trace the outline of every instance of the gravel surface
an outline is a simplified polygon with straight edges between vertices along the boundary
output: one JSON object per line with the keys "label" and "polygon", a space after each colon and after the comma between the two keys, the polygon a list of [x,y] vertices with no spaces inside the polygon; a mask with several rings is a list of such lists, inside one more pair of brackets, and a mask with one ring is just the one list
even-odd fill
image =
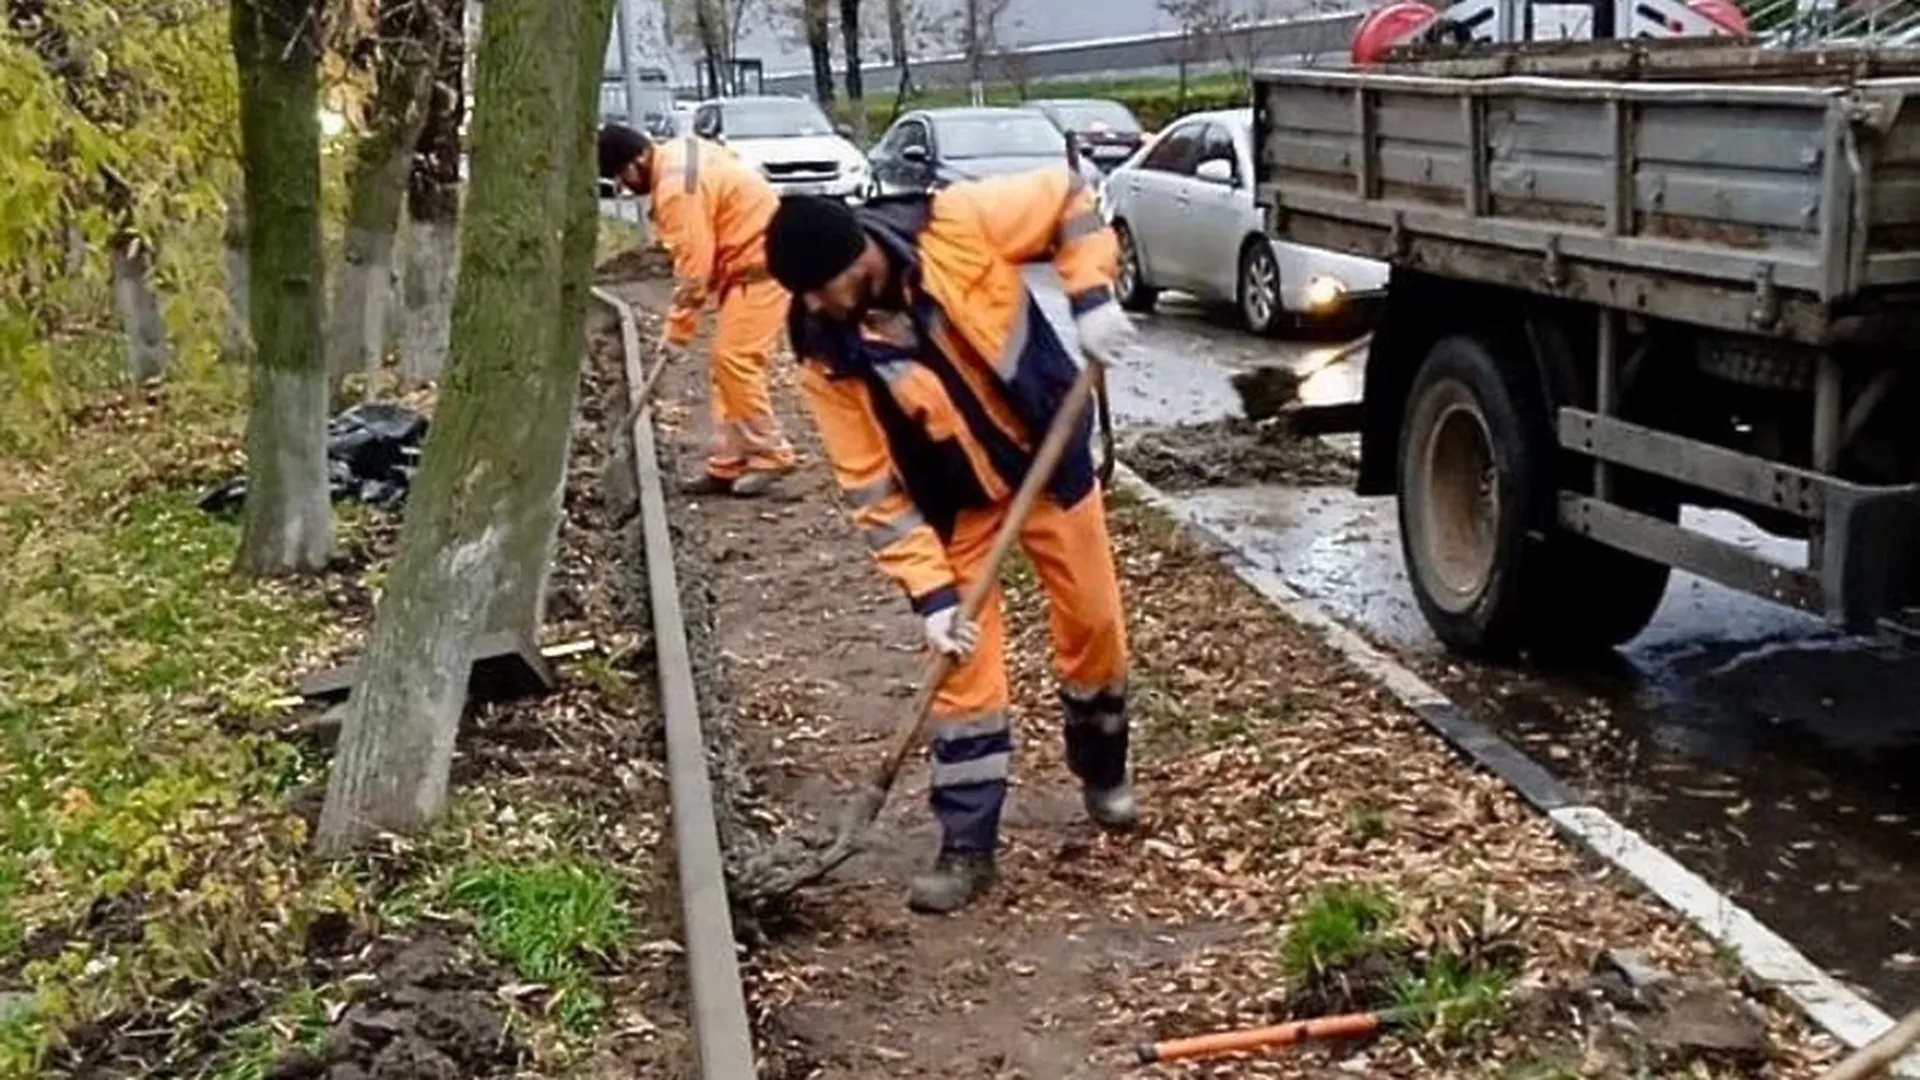
{"label": "gravel surface", "polygon": [[[904,910],[905,881],[932,853],[923,769],[904,777],[863,855],[756,927],[767,937],[750,955],[749,988],[768,1076],[777,1078],[1223,1076],[1810,1076],[1836,1049],[1785,1011],[1744,989],[1714,947],[1671,913],[1566,845],[1497,781],[1478,774],[1309,631],[1289,621],[1145,507],[1118,504],[1112,519],[1135,653],[1136,764],[1147,820],[1134,838],[1105,838],[1085,823],[1062,760],[1041,598],[1024,562],[1007,573],[1020,747],[997,889],[960,916],[928,919]],[[876,569],[843,513],[784,363],[776,376],[776,400],[807,462],[776,496],[752,501],[671,499],[710,605],[711,621],[696,628],[719,659],[728,700],[710,718],[752,780],[726,814],[781,833],[832,819],[909,705],[921,667],[918,626]],[[1135,1067],[1132,1049],[1141,1041],[1407,1000],[1409,978],[1451,957],[1502,1002],[1469,1024],[1450,1011],[1382,1037],[1202,1065]],[[707,428],[704,370],[695,362],[667,374],[659,426],[683,476],[698,475]],[[1633,949],[1687,990],[1659,1001],[1592,974],[1609,949]],[[1323,922],[1332,896],[1365,897],[1375,917],[1360,948],[1341,958]],[[621,286],[629,297],[658,311],[668,286],[658,279]]]}

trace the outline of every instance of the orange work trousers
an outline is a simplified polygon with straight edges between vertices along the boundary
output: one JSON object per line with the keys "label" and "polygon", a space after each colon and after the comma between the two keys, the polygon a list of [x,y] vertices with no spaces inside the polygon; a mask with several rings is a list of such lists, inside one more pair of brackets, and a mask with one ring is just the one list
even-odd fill
{"label": "orange work trousers", "polygon": [[[1113,711],[1113,723],[1121,723],[1128,663],[1125,622],[1101,491],[1097,486],[1074,506],[1064,510],[1043,495],[1023,529],[1019,540],[1039,579],[1046,598],[1055,671],[1068,712],[1069,763],[1076,759],[1073,721],[1080,710]],[[996,583],[977,619],[979,637],[975,652],[938,687],[932,707],[931,804],[949,849],[992,850],[1011,765],[1010,690],[1005,665],[1006,636],[1000,587]],[[1009,507],[1005,505],[961,513],[946,551],[962,591],[985,570],[985,559]],[[1104,739],[1114,747],[1095,746],[1121,758],[1102,768],[1114,774],[1098,780],[1103,787],[1117,781],[1125,756],[1124,735],[1112,730]]]}
{"label": "orange work trousers", "polygon": [[769,387],[769,371],[786,327],[789,294],[771,279],[762,278],[726,287],[720,297],[709,365],[713,434],[707,465],[708,474],[719,480],[733,481],[751,471],[785,472],[795,466],[796,453],[782,431],[774,410]]}

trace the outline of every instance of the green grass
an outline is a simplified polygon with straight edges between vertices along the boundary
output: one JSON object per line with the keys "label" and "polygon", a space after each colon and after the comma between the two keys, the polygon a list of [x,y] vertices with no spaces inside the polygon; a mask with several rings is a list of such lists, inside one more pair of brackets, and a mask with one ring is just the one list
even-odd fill
{"label": "green grass", "polygon": [[617,880],[598,866],[560,858],[521,866],[485,861],[462,873],[449,888],[448,899],[475,919],[480,941],[495,957],[511,966],[523,978],[553,988],[552,1009],[564,1028],[577,1033],[589,1029],[602,1013],[605,1003],[590,983],[590,967],[607,958],[628,934],[628,919]]}
{"label": "green grass", "polygon": [[1363,846],[1372,840],[1385,838],[1392,833],[1392,824],[1384,809],[1363,799],[1350,806],[1347,812],[1347,831],[1350,838],[1356,845]]}
{"label": "green grass", "polygon": [[[104,1015],[172,980],[288,961],[307,902],[339,883],[304,866],[305,827],[281,806],[281,795],[308,775],[292,748],[246,730],[285,689],[289,667],[309,646],[329,641],[326,607],[317,593],[237,578],[229,572],[238,527],[194,507],[201,485],[229,467],[241,421],[238,379],[218,371],[196,379],[185,373],[166,390],[164,407],[130,404],[125,415],[43,433],[45,454],[0,465],[0,769],[0,966],[34,933],[66,939],[63,949],[21,971],[38,1007],[0,1039],[0,1067],[32,1064],[59,1027]],[[100,899],[117,899],[147,932],[139,941],[85,930],[84,915]]]}
{"label": "green grass", "polygon": [[1281,940],[1280,955],[1282,970],[1288,978],[1303,982],[1325,972],[1347,966],[1376,953],[1391,944],[1390,927],[1398,912],[1397,906],[1384,891],[1370,886],[1332,885],[1313,892]]}
{"label": "green grass", "polygon": [[1507,1016],[1511,978],[1505,971],[1476,969],[1451,954],[1439,953],[1395,979],[1392,994],[1392,1007],[1409,1012],[1408,1026],[1418,1029],[1430,1043],[1447,1047],[1463,1044],[1496,1032]]}

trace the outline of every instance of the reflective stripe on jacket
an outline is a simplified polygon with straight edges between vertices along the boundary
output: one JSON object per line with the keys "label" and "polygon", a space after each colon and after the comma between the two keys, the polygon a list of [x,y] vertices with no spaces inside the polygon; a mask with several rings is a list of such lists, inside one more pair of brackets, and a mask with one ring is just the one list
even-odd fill
{"label": "reflective stripe on jacket", "polygon": [[[798,297],[788,329],[804,364],[801,387],[856,523],[881,566],[926,614],[957,602],[957,592],[943,544],[959,511],[1010,499],[1079,370],[1022,279],[1022,264],[1050,258],[1076,313],[1109,300],[1118,247],[1078,174],[1063,166],[954,185],[931,197],[881,201],[861,211],[862,225],[900,269],[909,311],[890,327],[853,326],[806,314]],[[1090,417],[1082,417],[1081,430],[1052,480],[1048,493],[1062,508],[1077,504],[1094,486]]]}
{"label": "reflective stripe on jacket", "polygon": [[690,136],[658,144],[652,158],[650,213],[659,237],[674,257],[676,287],[667,327],[668,339],[683,345],[695,334],[699,314],[708,299],[732,286],[765,277],[764,235],[779,198],[764,176],[722,146]]}

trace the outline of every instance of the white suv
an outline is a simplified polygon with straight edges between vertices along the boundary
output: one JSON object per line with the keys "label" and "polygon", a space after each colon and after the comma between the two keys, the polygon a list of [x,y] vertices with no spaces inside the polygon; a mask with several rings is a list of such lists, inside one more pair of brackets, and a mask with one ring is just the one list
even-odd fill
{"label": "white suv", "polygon": [[693,110],[693,134],[718,141],[744,161],[757,167],[781,194],[812,194],[858,201],[869,186],[868,161],[847,136],[846,126],[833,124],[813,101],[802,97],[768,95],[720,98],[702,102]]}

